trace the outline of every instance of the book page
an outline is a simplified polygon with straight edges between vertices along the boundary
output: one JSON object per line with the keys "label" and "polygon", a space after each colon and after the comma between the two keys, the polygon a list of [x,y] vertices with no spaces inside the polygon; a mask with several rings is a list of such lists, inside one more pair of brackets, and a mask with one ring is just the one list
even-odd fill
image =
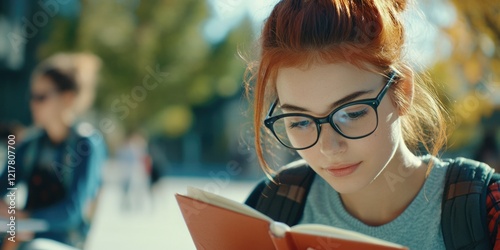
{"label": "book page", "polygon": [[275,221],[270,224],[270,232],[276,237],[285,237],[286,233],[286,232],[290,231],[290,227],[287,224],[280,222]]}
{"label": "book page", "polygon": [[293,232],[323,236],[332,238],[336,238],[354,241],[363,242],[380,245],[398,248],[404,248],[403,246],[398,244],[376,238],[353,231],[342,229],[324,225],[316,224],[302,224],[291,227],[291,231]]}
{"label": "book page", "polygon": [[273,220],[267,216],[244,204],[229,199],[210,192],[205,191],[201,189],[189,186],[187,189],[187,196],[210,204],[240,213],[256,218],[272,222]]}

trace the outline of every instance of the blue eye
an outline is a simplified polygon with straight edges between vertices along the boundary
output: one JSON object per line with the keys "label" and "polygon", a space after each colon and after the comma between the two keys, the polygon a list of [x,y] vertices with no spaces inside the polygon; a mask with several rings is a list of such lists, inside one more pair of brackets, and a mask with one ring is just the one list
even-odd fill
{"label": "blue eye", "polygon": [[304,121],[292,122],[290,123],[289,128],[293,129],[294,128],[306,128],[311,125],[312,122],[309,120],[302,120]]}
{"label": "blue eye", "polygon": [[360,118],[366,115],[368,112],[367,108],[363,108],[365,109],[354,112],[346,112],[346,116],[347,115],[349,119],[354,119],[352,120]]}
{"label": "blue eye", "polygon": [[340,110],[336,115],[337,116],[337,120],[342,123],[350,123],[358,120],[366,116],[369,112],[369,108],[367,107],[358,107],[354,109],[351,109],[353,108]]}

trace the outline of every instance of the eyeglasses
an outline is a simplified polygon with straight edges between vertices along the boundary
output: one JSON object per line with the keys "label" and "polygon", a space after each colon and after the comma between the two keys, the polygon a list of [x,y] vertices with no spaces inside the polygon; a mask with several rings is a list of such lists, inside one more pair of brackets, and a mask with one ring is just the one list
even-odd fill
{"label": "eyeglasses", "polygon": [[56,91],[47,91],[47,92],[39,94],[35,93],[31,93],[30,96],[30,100],[36,103],[41,103],[45,101],[52,96],[53,96],[59,93]]}
{"label": "eyeglasses", "polygon": [[388,90],[393,83],[396,77],[395,73],[391,72],[385,85],[375,98],[359,100],[344,104],[334,109],[329,115],[319,118],[310,115],[299,113],[289,113],[271,116],[279,101],[278,99],[272,104],[264,121],[264,124],[272,133],[282,145],[288,148],[296,150],[301,150],[309,148],[313,146],[318,142],[321,131],[321,125],[325,123],[329,123],[335,131],[344,137],[350,139],[358,139],[366,137],[373,133],[377,129],[378,123],[378,114],[377,109]]}

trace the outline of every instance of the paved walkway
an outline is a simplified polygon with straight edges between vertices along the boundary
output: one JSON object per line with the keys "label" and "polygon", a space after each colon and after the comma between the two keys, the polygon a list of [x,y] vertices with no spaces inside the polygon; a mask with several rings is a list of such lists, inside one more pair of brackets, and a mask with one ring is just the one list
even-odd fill
{"label": "paved walkway", "polygon": [[134,203],[127,210],[123,204],[121,188],[118,181],[111,178],[104,187],[93,226],[89,236],[85,250],[108,250],[112,249],[129,250],[165,250],[169,249],[182,250],[190,250],[195,248],[174,197],[174,193],[185,193],[186,187],[191,186],[208,189],[226,197],[239,201],[243,201],[257,182],[225,181],[221,179],[183,178],[164,178],[159,182],[152,199],[145,190],[137,189],[138,192],[133,195]]}

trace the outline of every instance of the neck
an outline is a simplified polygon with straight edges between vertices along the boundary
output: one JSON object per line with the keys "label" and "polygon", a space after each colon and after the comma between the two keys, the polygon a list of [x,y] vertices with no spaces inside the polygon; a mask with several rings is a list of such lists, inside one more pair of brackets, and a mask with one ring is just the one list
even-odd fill
{"label": "neck", "polygon": [[49,138],[53,143],[58,144],[64,141],[67,137],[69,133],[69,126],[61,122],[59,123],[54,122],[49,125],[45,126],[45,129]]}
{"label": "neck", "polygon": [[373,182],[358,192],[350,194],[341,194],[341,196],[344,206],[349,213],[363,222],[368,225],[377,226],[385,224],[393,220],[401,214],[410,204],[419,192],[425,181],[427,169],[426,165],[408,149],[404,143],[400,143],[400,146],[386,167]]}

